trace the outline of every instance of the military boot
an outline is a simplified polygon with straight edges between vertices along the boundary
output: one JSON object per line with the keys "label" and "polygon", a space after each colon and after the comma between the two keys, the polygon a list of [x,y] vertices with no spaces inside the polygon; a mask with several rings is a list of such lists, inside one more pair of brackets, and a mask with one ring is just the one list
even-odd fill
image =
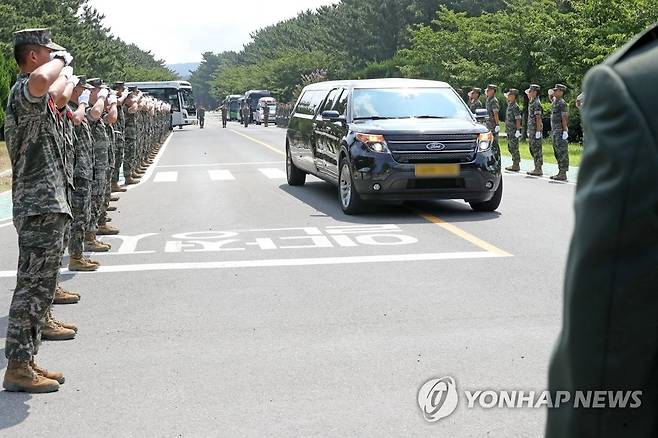
{"label": "military boot", "polygon": [[53,304],[57,305],[61,305],[76,304],[80,301],[80,295],[70,293],[64,289],[60,287],[58,287],[55,292],[53,300]]}
{"label": "military boot", "polygon": [[94,271],[98,269],[98,265],[92,263],[81,254],[74,254],[70,255],[68,267],[69,271],[73,271],[77,272],[78,271],[85,272]]}
{"label": "military boot", "polygon": [[101,263],[100,262],[85,256],[82,257],[86,260],[86,261],[88,264],[92,264],[97,266],[100,267],[101,265]]}
{"label": "military boot", "polygon": [[120,197],[117,195],[110,195],[110,201],[112,202],[116,202],[120,200]]}
{"label": "military boot", "polygon": [[[133,174],[132,172],[131,178],[137,180],[137,182],[140,182],[140,175],[134,171],[133,170]],[[134,183],[132,184],[137,184],[135,183]]]}
{"label": "military boot", "polygon": [[550,177],[551,180],[560,181],[567,181],[567,176],[566,172],[567,171],[561,170],[555,175]]}
{"label": "military boot", "polygon": [[520,170],[520,166],[518,161],[514,161],[512,165],[513,166],[510,166],[505,168],[506,171],[515,172],[519,172]]}
{"label": "military boot", "polygon": [[107,223],[112,221],[112,218],[110,217],[106,217],[105,222],[106,220],[106,224]]}
{"label": "military boot", "polygon": [[42,340],[60,341],[67,340],[71,340],[75,338],[76,334],[74,330],[64,327],[56,322],[54,319],[47,318],[46,322],[42,328],[41,336]]}
{"label": "military boot", "polygon": [[18,361],[10,359],[5,374],[3,384],[3,388],[8,391],[13,392],[46,393],[58,391],[59,387],[59,383],[55,380],[51,379],[39,374],[33,370],[28,361]]}
{"label": "military boot", "polygon": [[117,209],[117,207],[112,205],[107,207],[106,211],[111,212],[118,210]]}
{"label": "military boot", "polygon": [[120,233],[120,230],[117,228],[106,224],[98,227],[98,229],[96,233],[96,235],[116,235]]}
{"label": "military boot", "polygon": [[51,323],[69,330],[71,330],[76,333],[78,332],[78,329],[76,325],[71,323],[64,323],[55,319],[52,313],[52,308],[48,310],[46,317],[46,322],[50,321]]}
{"label": "military boot", "polygon": [[528,171],[527,174],[531,176],[535,176],[539,177],[543,176],[543,172],[541,167],[534,167],[536,168],[532,171]]}
{"label": "military boot", "polygon": [[111,185],[111,191],[114,192],[125,192],[128,190],[124,187],[119,186],[118,182],[114,181],[113,181]]}
{"label": "military boot", "polygon": [[140,182],[139,178],[134,177],[132,176],[128,176],[125,180],[125,184],[128,185],[132,185],[137,184]]}
{"label": "military boot", "polygon": [[66,293],[77,297],[80,298],[81,296],[79,293],[72,291],[67,290],[62,287],[58,285],[56,291],[56,292],[60,290]]}
{"label": "military boot", "polygon": [[111,248],[110,244],[106,244],[97,240],[94,232],[88,232],[85,234],[84,247],[85,251],[94,252],[108,252]]}
{"label": "military boot", "polygon": [[40,366],[35,363],[33,358],[30,365],[34,372],[38,375],[56,381],[60,384],[65,384],[65,378],[63,373],[59,372],[50,371]]}

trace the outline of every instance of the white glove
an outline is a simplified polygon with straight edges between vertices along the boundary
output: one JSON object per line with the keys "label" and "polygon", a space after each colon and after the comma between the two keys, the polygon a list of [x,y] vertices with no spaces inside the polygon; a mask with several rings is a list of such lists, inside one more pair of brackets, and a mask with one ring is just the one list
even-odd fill
{"label": "white glove", "polygon": [[522,135],[520,131],[521,130],[516,130],[515,135],[514,134],[515,138],[517,138],[518,139],[522,137]]}
{"label": "white glove", "polygon": [[86,89],[81,93],[81,94],[78,99],[78,104],[80,105],[85,104],[83,105],[88,105],[89,103],[91,92],[90,90]]}
{"label": "white glove", "polygon": [[537,139],[541,139],[542,137],[542,133],[540,132],[536,132],[535,137]]}
{"label": "white glove", "polygon": [[568,140],[569,137],[568,132],[569,131],[564,131],[562,135],[562,139],[564,140]]}
{"label": "white glove", "polygon": [[78,85],[79,81],[79,80],[78,76],[74,75],[69,78],[68,83],[71,83],[74,87]]}
{"label": "white glove", "polygon": [[117,103],[117,99],[116,95],[113,95],[113,94],[109,96],[107,100],[108,105],[112,105]]}
{"label": "white glove", "polygon": [[64,76],[66,79],[70,79],[73,75],[73,68],[69,66],[63,67],[60,73],[60,76]]}
{"label": "white glove", "polygon": [[69,52],[65,51],[58,51],[54,52],[50,52],[50,60],[54,60],[56,58],[64,60],[65,66],[69,66],[71,63],[73,59],[72,55]]}
{"label": "white glove", "polygon": [[109,90],[105,88],[102,88],[98,93],[98,98],[106,99],[107,98],[109,94]]}
{"label": "white glove", "polygon": [[494,130],[494,131],[497,135],[500,131],[500,126],[496,126]]}

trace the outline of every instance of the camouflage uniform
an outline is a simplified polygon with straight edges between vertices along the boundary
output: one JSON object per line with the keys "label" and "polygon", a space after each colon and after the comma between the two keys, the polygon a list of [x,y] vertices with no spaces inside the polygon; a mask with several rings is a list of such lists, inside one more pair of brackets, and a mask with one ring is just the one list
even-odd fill
{"label": "camouflage uniform", "polygon": [[109,166],[109,152],[110,146],[105,123],[101,117],[99,120],[91,121],[90,127],[93,140],[94,160],[94,178],[92,186],[92,201],[90,219],[88,231],[93,232],[97,231],[99,225],[104,225],[105,221],[107,205],[105,202],[105,197],[107,190],[106,186],[108,182]]}
{"label": "camouflage uniform", "polygon": [[536,116],[539,115],[541,119],[543,112],[539,97],[536,97],[535,99],[529,102],[528,109],[528,126],[529,148],[534,160],[535,168],[540,169],[543,165],[543,159],[542,138],[537,139],[536,136],[537,129],[536,128]]}
{"label": "camouflage uniform", "polygon": [[569,167],[568,140],[562,138],[563,135],[562,116],[568,116],[568,108],[566,103],[563,98],[553,100],[551,115],[551,122],[552,136],[554,151],[558,166],[560,171],[568,171]]}
{"label": "camouflage uniform", "polygon": [[[110,202],[111,192],[111,184],[115,167],[116,143],[116,136],[114,130],[114,126],[105,121],[105,127],[109,141],[107,171],[105,176],[106,180],[104,186],[104,197],[103,201],[105,205],[105,209],[102,210],[103,214],[99,216],[99,226],[105,224],[107,220],[106,212]],[[107,113],[105,113],[103,118],[106,118]]]}
{"label": "camouflage uniform", "polygon": [[500,109],[499,103],[496,97],[487,98],[486,105],[486,109],[488,114],[488,118],[486,124],[487,127],[493,135],[493,150],[500,156],[499,139],[499,135],[496,131],[497,123],[496,124],[495,114],[499,113]]}
{"label": "camouflage uniform", "polygon": [[125,109],[123,105],[117,106],[117,114],[118,116],[116,124],[114,125],[115,141],[115,151],[114,168],[112,176],[112,182],[117,183],[119,179],[120,170],[123,165],[125,157],[125,124],[126,120],[125,113]]}
{"label": "camouflage uniform", "polygon": [[512,157],[513,162],[517,163],[520,162],[519,140],[515,135],[517,128],[517,121],[522,119],[522,116],[520,108],[517,102],[508,103],[506,114],[506,128],[508,144],[508,149]]}
{"label": "camouflage uniform", "polygon": [[469,102],[468,104],[470,109],[473,114],[475,114],[477,109],[483,109],[484,107],[482,103],[479,98],[475,100],[469,100]]}
{"label": "camouflage uniform", "polygon": [[[88,228],[91,216],[92,185],[94,178],[94,158],[93,141],[89,124],[86,118],[82,123],[74,128],[75,132],[75,141],[74,146],[75,152],[74,181],[75,189],[72,194],[71,199],[71,206],[73,214],[73,221],[71,225],[71,234],[68,247],[70,255],[82,253],[85,234]],[[77,104],[71,102],[69,105],[72,107],[73,111],[77,110]]]}
{"label": "camouflage uniform", "polygon": [[137,154],[137,128],[136,113],[131,113],[126,111],[125,116],[124,134],[125,142],[123,169],[124,177],[126,178],[130,177],[135,169],[135,162]]}
{"label": "camouflage uniform", "polygon": [[223,128],[226,128],[227,125],[228,109],[225,103],[224,105],[222,105],[220,109],[221,109],[222,124]]}
{"label": "camouflage uniform", "polygon": [[9,360],[29,361],[37,352],[46,315],[53,299],[64,248],[64,235],[71,218],[69,191],[73,184],[66,170],[67,162],[60,116],[49,93],[36,99],[28,91],[28,74],[20,74],[11,90],[6,111],[5,135],[13,172],[12,191],[14,224],[18,234],[19,254],[16,285],[9,313],[5,355]]}

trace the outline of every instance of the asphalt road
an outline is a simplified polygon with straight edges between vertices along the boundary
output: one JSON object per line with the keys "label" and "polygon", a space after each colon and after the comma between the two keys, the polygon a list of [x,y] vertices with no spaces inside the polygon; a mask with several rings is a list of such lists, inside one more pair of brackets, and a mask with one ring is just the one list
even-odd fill
{"label": "asphalt road", "polygon": [[[204,128],[175,129],[144,182],[122,195],[112,224],[121,227],[122,235],[103,239],[113,244],[113,252],[96,257],[104,264],[99,273],[63,276],[64,286],[83,293],[83,300],[75,306],[56,306],[56,318],[77,323],[81,329],[75,341],[44,343],[38,358],[45,367],[64,371],[68,380],[56,394],[34,396],[0,392],[0,436],[225,437],[427,437],[538,437],[543,433],[545,409],[468,408],[462,398],[456,413],[432,425],[424,420],[417,402],[417,390],[431,377],[454,376],[459,389],[545,389],[549,356],[559,330],[563,274],[572,223],[573,185],[506,174],[504,200],[497,213],[473,213],[466,203],[453,201],[372,207],[364,216],[343,216],[333,186],[310,177],[305,187],[288,187],[285,181],[284,130],[232,124],[224,130],[212,115]],[[0,223],[0,338],[4,336],[17,256],[15,229],[6,221]],[[5,369],[4,349],[0,349],[0,369]]]}

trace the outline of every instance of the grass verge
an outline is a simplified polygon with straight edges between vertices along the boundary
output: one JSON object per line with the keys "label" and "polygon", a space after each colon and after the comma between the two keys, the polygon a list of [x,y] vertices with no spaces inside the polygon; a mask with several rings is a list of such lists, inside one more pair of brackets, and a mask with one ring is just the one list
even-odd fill
{"label": "grass verge", "polygon": [[[580,166],[582,156],[583,148],[582,144],[569,144],[569,148],[570,166]],[[552,142],[548,139],[544,139],[543,144],[544,163],[550,163],[557,164],[554,153]],[[522,159],[532,160],[533,159],[529,149],[529,143],[521,141],[519,146],[520,154]],[[502,138],[499,141],[501,154],[506,156],[511,157],[508,148],[508,143],[506,139]]]}

